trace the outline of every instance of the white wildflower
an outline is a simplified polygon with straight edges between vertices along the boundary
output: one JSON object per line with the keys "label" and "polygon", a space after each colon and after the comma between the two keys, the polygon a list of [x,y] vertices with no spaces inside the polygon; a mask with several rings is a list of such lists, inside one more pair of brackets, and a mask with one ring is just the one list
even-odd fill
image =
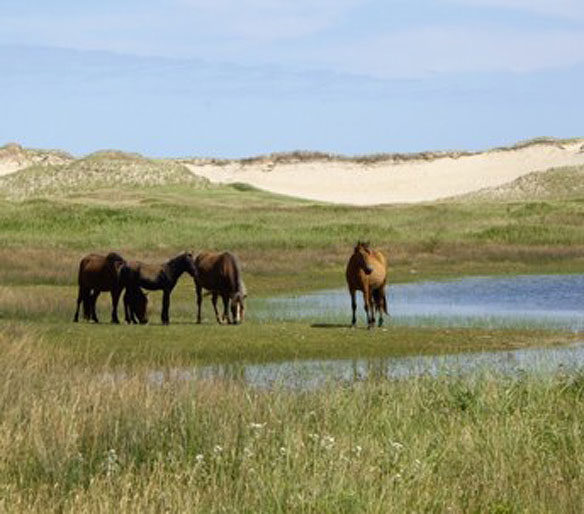
{"label": "white wildflower", "polygon": [[215,454],[221,454],[223,451],[223,447],[219,445],[215,445],[214,450],[213,450]]}
{"label": "white wildflower", "polygon": [[258,430],[259,430],[263,429],[266,425],[266,423],[257,423],[253,422],[249,425],[251,429]]}
{"label": "white wildflower", "polygon": [[106,454],[105,467],[106,475],[109,477],[115,474],[119,469],[120,465],[118,456],[115,449],[110,449]]}
{"label": "white wildflower", "polygon": [[327,435],[322,437],[320,443],[322,447],[328,450],[329,450],[334,446],[335,442],[335,438]]}
{"label": "white wildflower", "polygon": [[201,463],[204,461],[204,455],[202,454],[197,454],[195,457],[196,462],[200,464]]}
{"label": "white wildflower", "polygon": [[404,447],[404,445],[396,441],[392,442],[391,441],[391,446],[395,449],[399,451],[403,449]]}

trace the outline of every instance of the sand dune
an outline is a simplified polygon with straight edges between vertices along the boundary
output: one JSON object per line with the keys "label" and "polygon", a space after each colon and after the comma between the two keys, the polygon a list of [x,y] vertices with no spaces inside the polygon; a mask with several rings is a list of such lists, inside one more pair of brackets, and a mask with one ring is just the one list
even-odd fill
{"label": "sand dune", "polygon": [[535,171],[542,171],[554,167],[579,165],[584,164],[584,140],[571,140],[566,142],[554,141],[535,142],[517,146],[472,154],[427,154],[413,155],[406,159],[402,156],[388,156],[383,159],[328,159],[318,158],[312,159],[282,160],[269,158],[237,161],[222,161],[202,160],[182,161],[193,173],[203,176],[216,183],[246,183],[271,192],[320,201],[358,205],[370,205],[386,203],[411,203],[429,201],[465,194],[487,188],[500,186]]}
{"label": "sand dune", "polygon": [[16,143],[10,143],[0,147],[0,176],[7,175],[33,165],[47,165],[45,166],[64,164],[72,161],[74,158],[65,152],[52,150],[46,150],[26,149]]}
{"label": "sand dune", "polygon": [[[216,183],[245,183],[271,192],[313,200],[356,205],[372,205],[386,203],[415,203],[449,198],[500,187],[532,173],[554,168],[584,165],[584,140],[546,140],[531,141],[510,147],[481,152],[428,152],[417,154],[398,154],[376,155],[352,158],[325,154],[300,152],[234,160],[200,159],[178,159],[156,160],[159,168],[165,161],[172,170],[180,163],[192,173]],[[108,172],[112,180],[131,163],[133,175],[139,175],[142,169],[147,184],[151,161],[140,156],[118,152],[103,152],[77,160],[64,152],[25,149],[15,143],[0,147],[0,177],[33,166],[38,167],[25,176],[10,178],[11,182],[26,182],[28,190],[36,191],[35,184],[51,178],[58,171],[70,182],[75,179],[70,169],[95,162],[96,157],[116,157],[105,171],[101,169],[100,180],[108,182]],[[49,178],[44,177],[42,171],[44,167],[53,174]],[[7,178],[2,180],[5,188],[8,183]],[[66,169],[52,168],[67,165]]]}

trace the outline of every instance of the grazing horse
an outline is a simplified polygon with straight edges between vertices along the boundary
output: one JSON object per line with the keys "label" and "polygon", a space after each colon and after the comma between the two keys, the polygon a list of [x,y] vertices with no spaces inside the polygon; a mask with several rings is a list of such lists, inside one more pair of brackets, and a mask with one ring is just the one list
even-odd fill
{"label": "grazing horse", "polygon": [[120,323],[116,312],[120,294],[124,287],[120,283],[120,270],[125,265],[125,261],[121,255],[115,252],[111,252],[105,256],[96,254],[90,254],[82,258],[79,265],[78,282],[79,287],[77,301],[77,308],[74,317],[74,322],[78,322],[80,305],[83,304],[83,315],[85,319],[99,322],[96,313],[95,306],[97,298],[102,291],[110,291],[112,299],[112,323]]}
{"label": "grazing horse", "polygon": [[368,327],[372,328],[375,324],[375,308],[379,313],[378,327],[383,324],[383,313],[388,314],[385,292],[387,259],[381,252],[371,249],[368,243],[358,242],[349,260],[346,270],[346,278],[351,298],[352,316],[352,326],[356,325],[356,290],[363,291],[364,306],[367,317]]}
{"label": "grazing horse", "polygon": [[[221,324],[225,321],[231,324],[238,324],[244,320],[244,300],[247,295],[245,287],[241,277],[241,271],[237,257],[229,252],[220,253],[208,252],[202,252],[195,258],[195,266],[197,270],[197,276],[195,276],[195,283],[197,307],[197,323],[201,323],[202,288],[210,291],[217,322]],[[221,296],[224,309],[223,315],[220,316],[217,307],[217,296]],[[228,315],[231,310],[231,319]]]}
{"label": "grazing horse", "polygon": [[138,324],[136,323],[144,324],[148,323],[147,312],[147,308],[148,298],[139,287],[135,290],[126,289],[123,300],[125,313],[125,319],[128,324]]}
{"label": "grazing horse", "polygon": [[163,324],[169,324],[170,295],[181,275],[186,272],[195,278],[197,272],[194,263],[192,253],[185,251],[162,264],[156,265],[147,264],[137,261],[130,261],[122,269],[121,277],[122,283],[130,293],[130,298],[139,288],[143,288],[147,290],[163,290],[163,295],[161,319]]}

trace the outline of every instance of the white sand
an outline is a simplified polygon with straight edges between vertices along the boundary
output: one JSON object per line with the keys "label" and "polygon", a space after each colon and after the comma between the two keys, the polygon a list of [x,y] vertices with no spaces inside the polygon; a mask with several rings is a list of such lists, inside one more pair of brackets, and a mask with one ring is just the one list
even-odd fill
{"label": "white sand", "polygon": [[468,156],[438,158],[431,160],[420,159],[403,162],[389,160],[368,164],[337,160],[319,160],[278,163],[267,161],[245,164],[235,160],[223,165],[201,160],[183,162],[194,173],[217,183],[245,183],[271,192],[308,199],[356,205],[370,205],[386,203],[411,203],[429,201],[469,193],[480,189],[502,185],[534,171],[543,171],[553,167],[580,165],[584,163],[584,141],[576,141],[565,144],[536,144],[516,149],[494,150]]}

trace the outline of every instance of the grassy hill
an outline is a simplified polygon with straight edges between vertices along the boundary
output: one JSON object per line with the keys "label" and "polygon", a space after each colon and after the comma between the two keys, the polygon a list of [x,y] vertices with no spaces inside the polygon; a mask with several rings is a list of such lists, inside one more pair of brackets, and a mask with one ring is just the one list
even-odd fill
{"label": "grassy hill", "polygon": [[0,147],[0,165],[5,164],[12,165],[19,168],[34,165],[38,165],[43,166],[68,163],[74,160],[73,156],[64,151],[56,150],[33,149],[25,148],[16,143],[10,143]]}
{"label": "grassy hill", "polygon": [[19,199],[42,196],[59,196],[76,192],[124,186],[155,186],[181,184],[187,184],[201,188],[208,184],[207,180],[194,175],[180,163],[169,161],[149,159],[137,154],[133,154],[116,151],[100,151],[80,159],[65,163],[48,165],[36,164],[9,175],[0,178],[0,188],[6,197]]}
{"label": "grassy hill", "polygon": [[493,201],[509,202],[522,201],[569,200],[584,198],[584,166],[554,168],[544,171],[531,173],[506,184],[492,188],[487,188],[456,198],[460,200],[476,202]]}

